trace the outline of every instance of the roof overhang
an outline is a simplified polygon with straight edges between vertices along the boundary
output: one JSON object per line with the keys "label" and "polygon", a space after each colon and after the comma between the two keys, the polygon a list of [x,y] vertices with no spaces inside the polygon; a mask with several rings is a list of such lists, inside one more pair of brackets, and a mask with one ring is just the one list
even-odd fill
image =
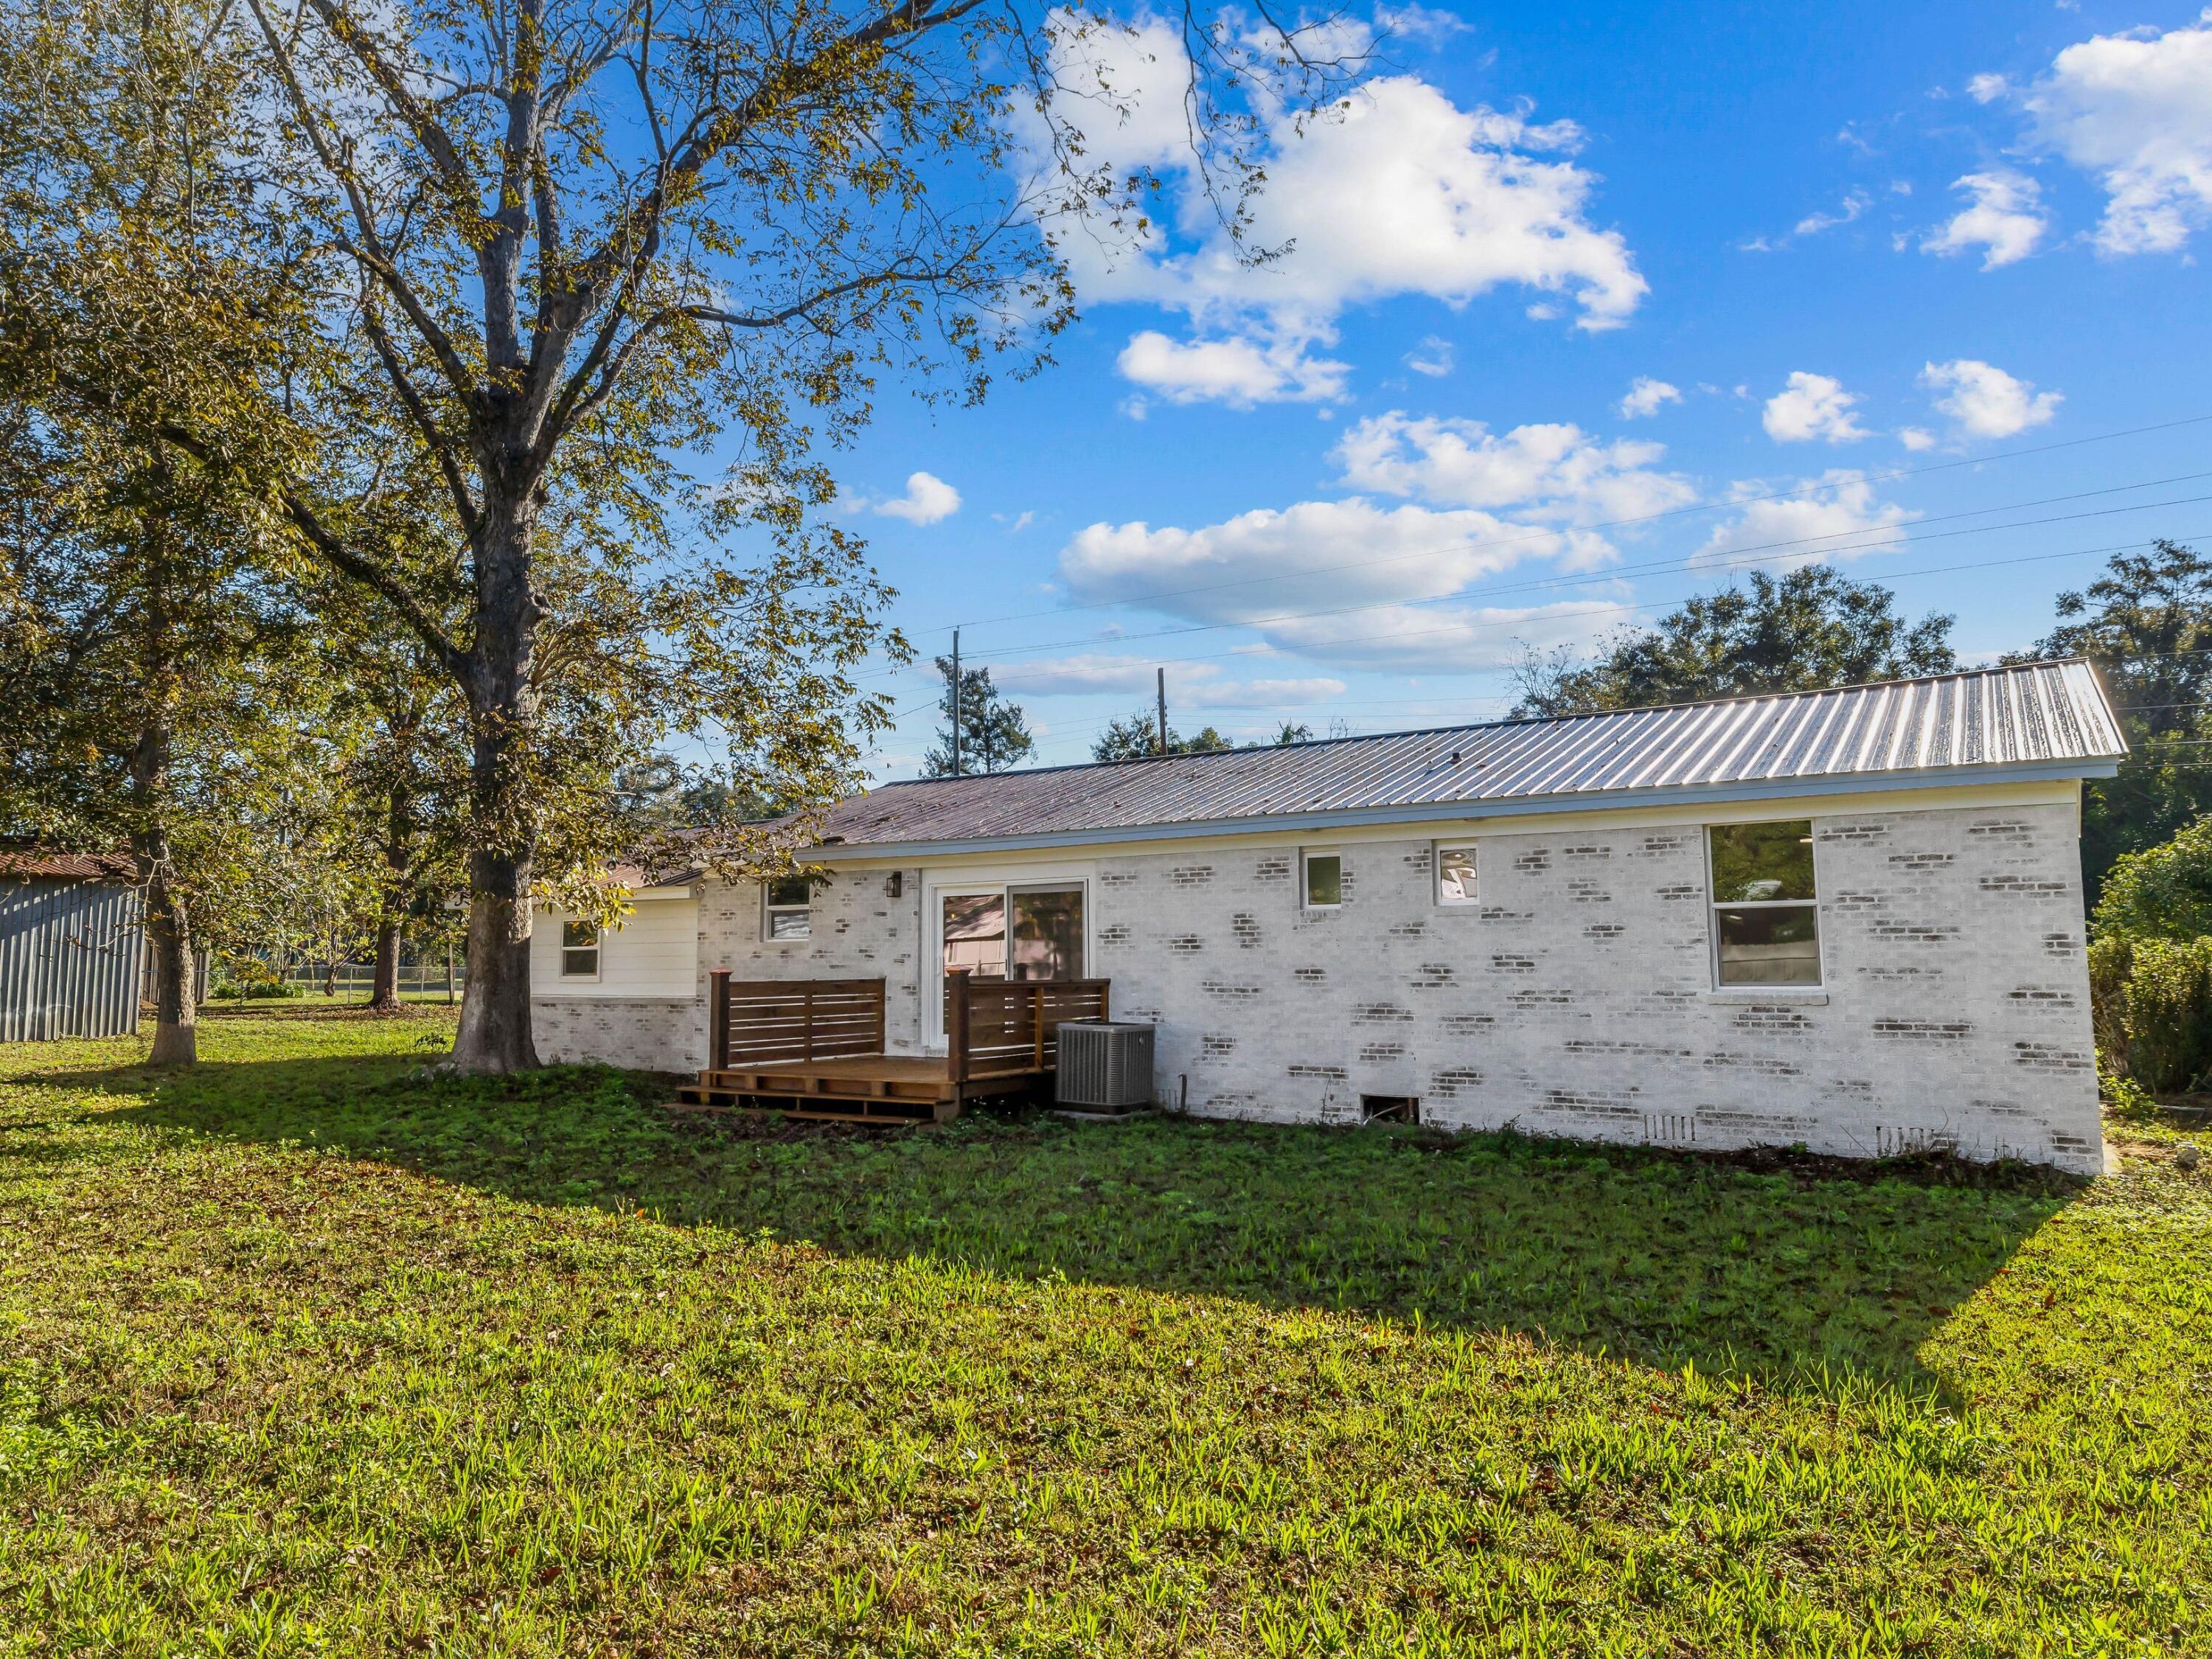
{"label": "roof overhang", "polygon": [[807,849],[807,860],[821,864],[1086,847],[1256,834],[1303,833],[1416,823],[1489,819],[1572,812],[1907,792],[1964,786],[2066,781],[2115,775],[2118,759],[2069,758],[2055,761],[1919,769],[1888,773],[1856,773],[1495,799],[1473,799],[1060,831],[1033,835],[823,845]]}

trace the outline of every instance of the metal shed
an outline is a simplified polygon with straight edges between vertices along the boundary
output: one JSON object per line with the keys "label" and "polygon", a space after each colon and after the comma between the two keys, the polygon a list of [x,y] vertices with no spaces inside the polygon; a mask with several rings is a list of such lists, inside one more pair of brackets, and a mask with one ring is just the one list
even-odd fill
{"label": "metal shed", "polygon": [[130,860],[108,855],[0,852],[0,1042],[133,1034],[138,1028],[140,979],[144,950],[143,905]]}

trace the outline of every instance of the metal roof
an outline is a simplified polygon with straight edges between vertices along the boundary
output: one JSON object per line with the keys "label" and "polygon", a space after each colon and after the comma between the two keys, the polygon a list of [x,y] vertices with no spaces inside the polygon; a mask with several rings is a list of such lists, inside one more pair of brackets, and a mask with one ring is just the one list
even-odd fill
{"label": "metal roof", "polygon": [[1304,819],[1345,822],[1385,809],[1548,810],[1626,804],[1662,794],[1670,799],[1814,793],[1851,779],[1875,787],[1975,781],[2000,775],[2062,777],[2107,774],[2127,750],[2095,670],[2075,659],[1821,690],[1087,765],[891,783],[839,804],[823,825],[823,852],[908,846],[1070,844],[1150,829]]}
{"label": "metal roof", "polygon": [[128,855],[90,853],[69,853],[34,848],[0,848],[0,879],[82,881],[106,884],[135,884],[137,879],[135,864]]}

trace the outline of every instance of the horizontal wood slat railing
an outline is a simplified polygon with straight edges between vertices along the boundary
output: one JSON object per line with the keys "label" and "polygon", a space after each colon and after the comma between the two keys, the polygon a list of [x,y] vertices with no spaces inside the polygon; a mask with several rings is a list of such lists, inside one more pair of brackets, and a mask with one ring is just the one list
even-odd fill
{"label": "horizontal wood slat railing", "polygon": [[946,980],[947,1060],[951,1079],[956,1085],[979,1078],[1056,1069],[1058,1026],[1066,1020],[1096,1021],[1109,1018],[1109,980],[1018,981],[977,977],[963,968],[949,971]]}
{"label": "horizontal wood slat railing", "polygon": [[838,980],[734,981],[726,969],[710,973],[709,1042],[713,1067],[717,1070],[883,1054],[884,1048],[885,981],[882,978]]}

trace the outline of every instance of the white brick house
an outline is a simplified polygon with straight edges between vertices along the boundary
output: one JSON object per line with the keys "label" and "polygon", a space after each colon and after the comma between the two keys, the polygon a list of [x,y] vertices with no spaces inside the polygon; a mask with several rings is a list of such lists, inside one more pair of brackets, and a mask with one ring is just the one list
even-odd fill
{"label": "white brick house", "polygon": [[1380,1100],[1414,1100],[1425,1123],[1717,1148],[1778,1143],[1866,1156],[1936,1145],[2094,1171],[2102,1162],[2087,985],[2078,827],[2081,780],[2112,772],[2124,745],[2092,670],[2068,662],[1830,692],[884,787],[840,806],[819,848],[820,883],[778,891],[702,878],[642,891],[626,927],[564,951],[562,918],[546,915],[537,930],[537,1036],[544,1056],[690,1071],[705,1062],[707,975],[720,968],[744,979],[882,977],[887,1052],[941,1051],[945,963],[1018,977],[1108,977],[1115,1017],[1157,1022],[1157,1096],[1198,1113],[1296,1121],[1355,1121]]}

